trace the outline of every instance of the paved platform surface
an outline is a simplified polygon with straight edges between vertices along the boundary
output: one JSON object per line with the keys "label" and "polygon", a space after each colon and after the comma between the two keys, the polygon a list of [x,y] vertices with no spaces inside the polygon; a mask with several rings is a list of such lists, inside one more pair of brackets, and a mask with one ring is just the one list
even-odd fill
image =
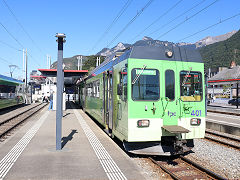
{"label": "paved platform surface", "polygon": [[55,133],[56,135],[55,126],[56,126],[55,119],[56,112],[47,110],[46,106],[38,115],[34,116],[10,138],[0,144],[0,179],[12,180],[21,179],[78,179],[87,179],[91,180],[106,179],[145,179],[133,161],[93,122],[90,118],[79,109],[68,109],[64,112],[62,136],[62,151],[55,151]]}
{"label": "paved platform surface", "polygon": [[209,129],[216,130],[222,132],[231,134],[235,135],[240,136],[240,107],[238,108],[236,108],[236,106],[229,105],[225,103],[211,103],[211,104],[207,106],[207,108],[206,127]]}
{"label": "paved platform surface", "polygon": [[223,103],[211,103],[211,104],[207,106],[207,110],[210,112],[222,113],[236,115],[240,116],[240,105],[237,109],[235,105],[230,105]]}

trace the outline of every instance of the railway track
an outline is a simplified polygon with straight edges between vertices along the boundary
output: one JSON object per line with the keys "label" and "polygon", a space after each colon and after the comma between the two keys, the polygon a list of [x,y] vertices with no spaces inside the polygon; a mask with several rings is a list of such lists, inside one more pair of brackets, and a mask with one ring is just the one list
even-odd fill
{"label": "railway track", "polygon": [[38,105],[31,107],[27,109],[26,109],[18,114],[12,116],[6,119],[1,120],[0,123],[0,138],[1,138],[7,134],[12,130],[22,123],[27,119],[44,107],[47,105],[45,104],[38,104]]}
{"label": "railway track", "polygon": [[186,180],[203,179],[220,179],[220,180],[225,179],[227,178],[222,177],[219,175],[211,171],[192,161],[182,156],[179,157],[179,158],[171,160],[165,161],[161,161],[150,158],[149,159],[158,166],[164,171],[172,177],[173,179],[178,180]]}
{"label": "railway track", "polygon": [[206,131],[205,135],[205,139],[209,139],[208,140],[216,142],[230,147],[240,150],[240,138],[236,138],[231,136],[229,136],[215,132],[210,130],[206,130],[205,133]]}

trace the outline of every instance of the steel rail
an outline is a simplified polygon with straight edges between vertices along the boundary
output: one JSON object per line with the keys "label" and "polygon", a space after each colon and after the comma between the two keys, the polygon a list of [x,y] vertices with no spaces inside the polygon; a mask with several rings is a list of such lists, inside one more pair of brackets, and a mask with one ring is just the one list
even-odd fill
{"label": "steel rail", "polygon": [[6,119],[7,120],[5,120],[1,122],[0,121],[0,126],[4,124],[17,117],[35,108],[41,105],[43,103],[39,104],[28,109],[23,111],[24,112],[21,112],[18,114]]}
{"label": "steel rail", "polygon": [[204,172],[213,177],[214,178],[221,180],[225,180],[227,179],[217,174],[212,171],[211,171],[208,169],[207,169],[200,165],[196,163],[191,160],[184,157],[185,156],[180,155],[180,158],[184,161],[192,165],[198,169],[199,169]]}
{"label": "steel rail", "polygon": [[170,175],[174,180],[182,180],[179,178],[174,174],[162,165],[155,160],[153,158],[149,157],[150,160],[157,165],[164,171]]}
{"label": "steel rail", "polygon": [[215,142],[229,146],[239,150],[240,148],[240,146],[239,146],[226,142],[216,139],[213,139],[215,138],[205,136],[204,138]]}
{"label": "steel rail", "polygon": [[[32,108],[31,109],[31,110],[36,109],[36,110],[32,112],[28,115],[18,122],[14,124],[14,125],[9,128],[8,128],[3,132],[0,134],[0,138],[1,138],[8,133],[13,129],[22,123],[26,120],[33,115],[46,106],[46,104],[42,105],[40,108],[36,108],[40,106],[40,105],[35,106]],[[23,114],[22,112],[21,114]],[[18,117],[17,115],[16,117]]]}
{"label": "steel rail", "polygon": [[[180,154],[180,159],[188,164],[192,166],[198,170],[205,173],[206,175],[210,176],[215,179],[224,180],[225,180],[227,179],[209,170],[198,164],[194,162],[189,159],[186,158],[181,155]],[[157,161],[150,157],[149,158],[150,160],[157,165],[164,171],[168,174],[175,180],[180,180],[183,179],[177,176],[172,172],[162,165]]]}
{"label": "steel rail", "polygon": [[206,129],[205,132],[211,134],[222,137],[228,139],[240,142],[240,138],[230,137],[223,134],[218,133],[210,131]]}

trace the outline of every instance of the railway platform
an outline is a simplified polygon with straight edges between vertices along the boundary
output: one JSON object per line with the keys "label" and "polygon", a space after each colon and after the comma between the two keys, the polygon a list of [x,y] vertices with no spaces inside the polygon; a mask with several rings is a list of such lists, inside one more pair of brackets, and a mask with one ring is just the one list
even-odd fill
{"label": "railway platform", "polygon": [[226,104],[220,103],[211,103],[211,104],[207,106],[208,113],[209,112],[214,112],[224,114],[228,114],[240,116],[240,105],[238,109],[237,110],[236,106]]}
{"label": "railway platform", "polygon": [[104,179],[116,180],[133,179],[145,179],[140,170],[136,165],[111,138],[106,135],[81,109],[76,109],[72,104],[70,108],[64,111],[62,122],[62,150],[56,151],[56,111],[48,111],[47,107],[41,110],[41,112],[34,116],[26,123],[12,136],[0,143],[0,180],[4,179],[8,180],[25,179],[89,179],[93,180]]}
{"label": "railway platform", "polygon": [[211,103],[211,104],[207,106],[207,111],[206,124],[206,128],[222,132],[235,135],[240,136],[240,122],[239,118],[240,114],[240,108],[237,109],[236,106],[220,103]]}

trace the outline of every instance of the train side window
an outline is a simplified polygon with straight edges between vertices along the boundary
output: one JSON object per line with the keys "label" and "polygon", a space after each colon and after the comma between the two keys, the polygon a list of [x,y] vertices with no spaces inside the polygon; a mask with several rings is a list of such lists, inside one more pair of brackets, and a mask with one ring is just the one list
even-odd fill
{"label": "train side window", "polygon": [[126,101],[127,99],[127,74],[123,74],[123,89],[122,87],[123,91],[123,100]]}
{"label": "train side window", "polygon": [[169,100],[173,101],[175,98],[175,78],[174,71],[172,70],[166,70],[165,73],[165,97],[169,98]]}
{"label": "train side window", "polygon": [[100,91],[99,87],[100,85],[100,81],[98,81],[100,80],[96,81],[96,97],[99,98],[100,96]]}
{"label": "train side window", "polygon": [[119,75],[120,79],[120,84],[122,91],[122,95],[121,93],[120,98],[122,101],[126,101],[127,99],[127,73],[125,69],[121,72],[120,73],[120,77]]}

